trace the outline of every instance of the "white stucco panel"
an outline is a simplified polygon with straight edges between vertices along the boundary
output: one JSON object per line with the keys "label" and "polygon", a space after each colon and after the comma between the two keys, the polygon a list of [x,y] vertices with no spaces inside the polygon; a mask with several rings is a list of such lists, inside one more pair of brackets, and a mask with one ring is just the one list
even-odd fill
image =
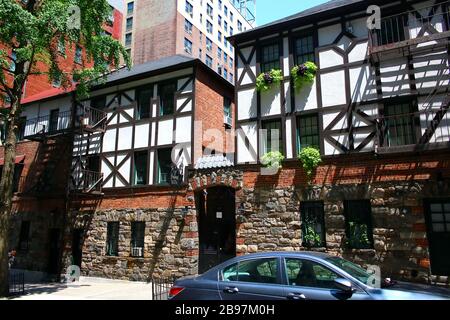
{"label": "white stucco panel", "polygon": [[261,115],[264,116],[273,115],[277,115],[281,113],[280,92],[280,86],[278,85],[273,85],[269,91],[265,92],[261,92]]}
{"label": "white stucco panel", "polygon": [[355,46],[350,52],[348,56],[349,60],[350,63],[362,61],[367,58],[368,50],[368,42],[363,42],[355,45]]}
{"label": "white stucco panel", "polygon": [[342,28],[340,24],[337,24],[333,25],[321,28],[318,30],[319,42],[319,46],[323,46],[327,45],[332,44],[341,32]]}
{"label": "white stucco panel", "polygon": [[313,80],[315,81],[311,84],[304,85],[300,90],[294,88],[295,92],[295,101],[296,111],[303,111],[308,110],[315,109],[318,107],[317,98],[317,89],[316,80]]}
{"label": "white stucco panel", "polygon": [[345,74],[343,70],[341,71],[332,72],[321,75],[321,82],[322,98],[323,106],[341,105],[346,103],[345,80]]}
{"label": "white stucco panel", "polygon": [[334,50],[330,49],[329,50],[321,51],[319,54],[320,63],[320,68],[322,69],[339,65],[342,65],[344,62],[343,57]]}
{"label": "white stucco panel", "polygon": [[115,151],[116,135],[116,130],[118,129],[110,129],[105,132],[103,140],[103,146],[102,151],[105,152],[110,152]]}
{"label": "white stucco panel", "polygon": [[351,97],[352,101],[357,102],[364,100],[376,99],[377,95],[376,86],[376,80],[369,66],[365,65],[361,67],[353,68],[349,69],[350,79]]}
{"label": "white stucco panel", "polygon": [[143,148],[148,146],[149,144],[149,134],[150,124],[146,123],[141,125],[136,125],[135,130],[135,135],[134,148]]}
{"label": "white stucco panel", "polygon": [[293,158],[293,152],[292,133],[292,122],[291,118],[287,118],[286,121],[286,130],[285,134],[286,148],[286,158]]}
{"label": "white stucco panel", "polygon": [[191,118],[192,117],[189,116],[185,117],[181,117],[176,119],[176,126],[175,139],[176,143],[189,142],[191,141],[191,131],[192,123]]}
{"label": "white stucco panel", "polygon": [[171,120],[166,120],[158,122],[158,139],[157,144],[159,145],[163,145],[172,144],[173,140],[173,119],[169,119]]}
{"label": "white stucco panel", "polygon": [[238,119],[241,120],[252,118],[257,116],[257,100],[256,87],[251,89],[238,91]]}
{"label": "white stucco panel", "polygon": [[[238,75],[237,79],[241,79],[240,78],[245,69],[244,68],[244,63],[240,57],[238,57]],[[243,54],[244,58],[248,60],[249,57],[252,51],[253,47],[249,47],[241,49],[241,53]],[[250,67],[254,75],[256,74],[256,54],[254,54],[250,62]],[[247,71],[246,73],[241,84],[243,85],[252,83],[252,81]]]}
{"label": "white stucco panel", "polygon": [[131,126],[129,127],[119,128],[118,141],[118,150],[124,150],[131,149],[132,147],[132,128]]}
{"label": "white stucco panel", "polygon": [[[119,168],[119,172],[123,177],[126,181],[126,182],[130,183],[130,178],[131,162],[131,158],[130,158],[126,160],[123,165]],[[119,181],[119,179],[116,179],[116,181]]]}
{"label": "white stucco panel", "polygon": [[245,142],[245,138],[247,137],[249,141],[249,145],[252,147],[255,152],[257,152],[257,137],[256,122],[252,122],[242,126],[242,130],[238,130],[237,135],[237,163],[253,162],[257,162],[256,157],[253,153],[251,153],[249,148],[247,148]]}
{"label": "white stucco panel", "polygon": [[[184,97],[186,98],[181,98],[177,99],[177,110],[180,110],[182,106],[186,101],[188,98]],[[185,106],[182,111],[183,112],[188,112],[192,110],[192,100],[190,100]]]}

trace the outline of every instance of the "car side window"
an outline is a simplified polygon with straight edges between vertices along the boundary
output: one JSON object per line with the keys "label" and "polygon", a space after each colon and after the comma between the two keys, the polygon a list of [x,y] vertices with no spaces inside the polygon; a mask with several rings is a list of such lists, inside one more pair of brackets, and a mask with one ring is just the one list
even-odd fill
{"label": "car side window", "polygon": [[339,278],[339,275],[332,271],[328,268],[316,262],[308,260],[300,259],[286,259],[285,262],[286,272],[289,283],[289,285],[294,286],[311,287],[315,288],[332,289],[337,289],[334,283],[335,279]]}
{"label": "car side window", "polygon": [[227,267],[222,271],[223,277],[223,281],[237,281],[241,282],[264,283],[269,283],[276,284],[277,282],[278,262],[276,258],[271,259],[259,259],[244,261]]}

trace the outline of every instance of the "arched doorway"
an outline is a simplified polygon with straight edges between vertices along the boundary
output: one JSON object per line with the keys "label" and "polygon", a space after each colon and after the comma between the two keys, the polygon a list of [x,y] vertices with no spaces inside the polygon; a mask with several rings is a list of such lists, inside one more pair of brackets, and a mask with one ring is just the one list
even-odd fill
{"label": "arched doorway", "polygon": [[233,188],[222,186],[217,187],[213,187],[197,192],[195,197],[198,216],[199,232],[199,273],[203,273],[212,267],[236,256],[236,242],[235,191]]}

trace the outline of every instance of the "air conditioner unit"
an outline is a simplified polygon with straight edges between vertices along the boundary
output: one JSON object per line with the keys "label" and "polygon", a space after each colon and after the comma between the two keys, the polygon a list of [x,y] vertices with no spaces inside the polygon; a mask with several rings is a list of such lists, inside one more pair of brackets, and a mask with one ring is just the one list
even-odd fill
{"label": "air conditioner unit", "polygon": [[232,117],[225,115],[224,116],[224,121],[225,125],[230,126],[228,127],[232,127]]}
{"label": "air conditioner unit", "polygon": [[143,255],[143,248],[141,247],[133,247],[132,250],[132,256],[135,257],[142,257]]}

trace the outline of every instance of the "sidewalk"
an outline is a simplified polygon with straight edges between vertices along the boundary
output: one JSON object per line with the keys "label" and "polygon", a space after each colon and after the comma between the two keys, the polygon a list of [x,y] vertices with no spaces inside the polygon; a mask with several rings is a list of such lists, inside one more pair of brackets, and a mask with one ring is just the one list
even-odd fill
{"label": "sidewalk", "polygon": [[81,277],[78,283],[69,285],[60,283],[27,284],[25,288],[26,294],[18,297],[12,297],[11,300],[152,300],[152,287],[150,283],[115,280],[97,278]]}

